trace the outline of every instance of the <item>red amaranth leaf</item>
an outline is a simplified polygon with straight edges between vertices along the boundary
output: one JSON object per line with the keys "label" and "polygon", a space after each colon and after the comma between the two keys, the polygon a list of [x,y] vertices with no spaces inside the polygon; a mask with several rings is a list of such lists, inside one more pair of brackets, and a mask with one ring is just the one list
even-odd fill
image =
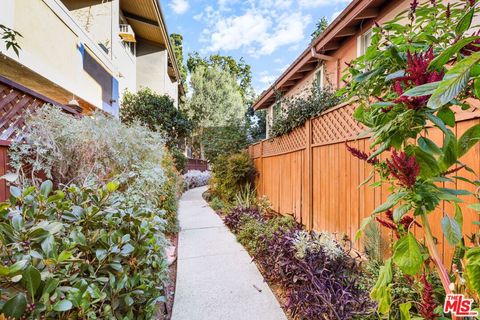
{"label": "red amaranth leaf", "polygon": [[387,159],[386,162],[387,166],[392,177],[393,177],[399,181],[400,185],[410,189],[413,187],[420,171],[420,167],[416,160],[415,156],[409,156],[403,152],[397,153],[394,149],[391,159]]}

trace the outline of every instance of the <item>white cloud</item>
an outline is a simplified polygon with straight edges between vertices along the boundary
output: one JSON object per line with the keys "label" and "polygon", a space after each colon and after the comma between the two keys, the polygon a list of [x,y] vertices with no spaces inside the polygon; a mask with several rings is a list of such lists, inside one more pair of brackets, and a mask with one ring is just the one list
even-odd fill
{"label": "white cloud", "polygon": [[189,8],[189,4],[187,0],[172,0],[169,4],[169,5],[174,12],[178,14],[182,14],[186,12]]}
{"label": "white cloud", "polygon": [[210,42],[209,51],[228,50],[235,50],[245,46],[250,46],[256,42],[261,42],[267,33],[267,31],[271,24],[270,20],[255,12],[248,12],[242,16],[222,18],[215,24],[213,32],[210,35]]}
{"label": "white cloud", "polygon": [[300,7],[309,8],[316,8],[324,6],[330,6],[330,5],[342,3],[349,2],[349,0],[298,0],[298,3]]}
{"label": "white cloud", "polygon": [[283,73],[289,66],[289,64],[285,64],[287,65],[283,65],[282,67],[275,69],[281,73]]}
{"label": "white cloud", "polygon": [[305,25],[309,24],[311,17],[309,16],[304,16],[299,12],[295,13],[282,15],[279,20],[285,23],[277,25],[275,32],[271,34],[262,42],[262,46],[259,52],[260,55],[268,55],[272,53],[279,47],[290,44],[294,44],[300,42],[304,37]]}
{"label": "white cloud", "polygon": [[259,80],[260,80],[260,82],[266,85],[269,85],[273,83],[276,79],[276,77],[272,75],[264,75],[262,76],[261,76]]}
{"label": "white cloud", "polygon": [[[207,24],[201,35],[200,41],[207,44],[206,48],[207,52],[242,50],[253,57],[257,57],[271,54],[281,47],[286,46],[293,46],[305,39],[305,30],[311,19],[310,15],[305,15],[292,9],[293,0],[246,0],[243,4],[243,12],[234,16],[223,9],[215,10],[209,6],[199,15],[194,18],[203,21]],[[224,0],[218,0],[219,5],[225,6],[230,3]]]}

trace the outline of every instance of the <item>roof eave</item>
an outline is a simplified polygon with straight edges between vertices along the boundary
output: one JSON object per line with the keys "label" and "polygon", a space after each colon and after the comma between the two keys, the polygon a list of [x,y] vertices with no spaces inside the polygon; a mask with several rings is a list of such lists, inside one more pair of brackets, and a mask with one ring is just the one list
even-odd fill
{"label": "roof eave", "polygon": [[[253,106],[254,110],[264,109],[270,106],[269,102],[275,91],[279,89],[279,83],[287,81],[289,76],[293,75],[292,70],[299,69],[306,63],[311,63],[310,59],[306,58],[313,53],[312,52],[316,53],[321,52],[326,45],[335,38],[336,34],[342,29],[337,30],[341,24],[347,24],[355,19],[355,14],[359,14],[377,0],[354,0],[348,5],[326,29],[311,43],[280,76],[269,88],[262,93]],[[350,17],[346,17],[352,14],[353,11],[354,15]]]}
{"label": "roof eave", "polygon": [[162,9],[161,8],[160,0],[152,0],[156,9],[157,14],[157,18],[159,22],[159,25],[164,36],[169,57],[170,56],[173,66],[176,80],[180,83],[181,83],[181,77],[178,66],[178,63],[174,53],[173,50],[168,31],[165,21]]}

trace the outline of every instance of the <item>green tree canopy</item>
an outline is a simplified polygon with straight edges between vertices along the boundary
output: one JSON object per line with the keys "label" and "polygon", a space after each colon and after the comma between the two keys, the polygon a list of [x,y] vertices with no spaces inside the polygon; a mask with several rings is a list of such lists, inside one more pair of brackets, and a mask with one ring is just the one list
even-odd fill
{"label": "green tree canopy", "polygon": [[314,32],[312,32],[311,37],[311,41],[313,41],[328,27],[329,23],[327,18],[325,17],[323,17],[319,19],[319,20],[316,24]]}
{"label": "green tree canopy", "polygon": [[188,71],[193,74],[196,68],[200,66],[207,67],[213,67],[218,68],[231,74],[239,85],[239,89],[243,99],[247,103],[251,102],[253,99],[252,79],[251,66],[246,63],[242,57],[238,62],[231,56],[224,56],[216,54],[208,57],[201,57],[197,51],[189,54],[187,65]]}
{"label": "green tree canopy", "polygon": [[187,105],[187,112],[196,127],[201,128],[224,126],[230,121],[235,120],[241,121],[244,117],[246,111],[246,107],[242,98],[240,87],[233,76],[228,72],[216,66],[205,66],[201,65],[195,68],[191,76],[190,85],[193,92],[191,97]]}
{"label": "green tree canopy", "polygon": [[[246,105],[242,97],[240,85],[232,74],[225,70],[217,66],[208,66],[202,64],[194,68],[191,76],[190,85],[193,94],[186,105],[187,112],[195,128],[194,136],[192,145],[199,144],[200,148],[200,154],[202,157],[207,156],[207,159],[213,161],[218,154],[228,153],[232,144],[237,145],[239,141],[245,141],[246,137],[245,131],[239,128],[244,128],[245,124]],[[211,138],[215,135],[215,139]]]}
{"label": "green tree canopy", "polygon": [[120,116],[123,123],[130,124],[136,121],[154,131],[160,132],[165,136],[168,147],[175,147],[185,138],[189,136],[191,131],[191,124],[186,115],[175,107],[172,99],[165,95],[160,95],[148,88],[144,88],[136,93],[126,92],[123,97],[122,104],[120,111]]}

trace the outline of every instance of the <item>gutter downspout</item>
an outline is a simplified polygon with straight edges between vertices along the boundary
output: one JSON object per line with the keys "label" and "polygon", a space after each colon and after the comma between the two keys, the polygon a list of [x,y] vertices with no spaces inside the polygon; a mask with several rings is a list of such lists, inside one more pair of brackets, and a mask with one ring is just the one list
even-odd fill
{"label": "gutter downspout", "polygon": [[340,69],[339,63],[339,59],[332,56],[327,55],[319,53],[316,51],[315,47],[312,46],[311,49],[311,56],[317,59],[325,61],[335,61],[336,79],[336,88],[339,88],[340,74],[339,67]]}

